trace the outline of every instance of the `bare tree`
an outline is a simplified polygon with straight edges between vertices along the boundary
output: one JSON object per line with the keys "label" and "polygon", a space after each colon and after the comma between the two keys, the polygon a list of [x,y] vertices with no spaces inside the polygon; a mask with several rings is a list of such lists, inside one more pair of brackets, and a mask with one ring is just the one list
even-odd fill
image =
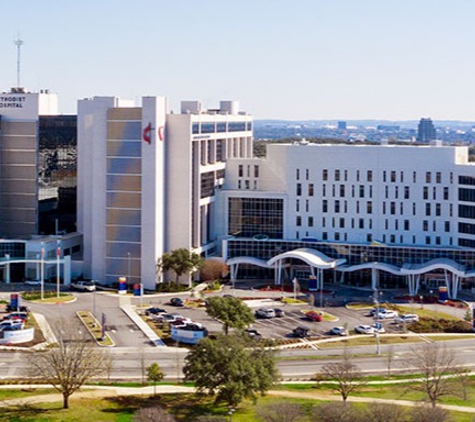
{"label": "bare tree", "polygon": [[470,379],[471,371],[467,368],[457,368],[456,378],[460,385],[461,389],[460,395],[464,401],[468,401],[468,388]]}
{"label": "bare tree", "polygon": [[259,420],[263,422],[299,422],[305,420],[305,414],[301,405],[294,403],[285,402],[275,403],[276,404],[262,405],[257,407],[255,412]]}
{"label": "bare tree", "polygon": [[412,409],[410,413],[411,416],[409,420],[412,422],[447,422],[451,420],[450,412],[445,409],[439,407],[426,405],[420,405]]}
{"label": "bare tree", "polygon": [[163,408],[159,406],[143,408],[137,410],[134,414],[133,419],[134,422],[176,422],[176,420],[173,416],[166,412]]}
{"label": "bare tree", "polygon": [[83,337],[74,329],[64,329],[62,327],[58,331],[57,340],[59,341],[53,347],[36,352],[29,357],[27,370],[28,374],[31,378],[38,378],[48,382],[63,396],[63,408],[69,408],[69,397],[90,379],[95,376],[101,375],[105,373],[109,364],[110,355],[104,353],[91,341]]}
{"label": "bare tree", "polygon": [[385,359],[387,370],[387,376],[389,377],[391,376],[391,372],[392,366],[394,360],[395,354],[394,347],[395,346],[391,345],[387,348],[386,356],[385,354]]}
{"label": "bare tree", "polygon": [[364,415],[363,419],[369,422],[400,422],[406,420],[406,411],[404,407],[399,405],[390,404],[382,403],[372,403],[365,408]]}
{"label": "bare tree", "polygon": [[434,408],[439,399],[444,396],[457,393],[455,384],[450,377],[458,372],[455,355],[453,351],[447,348],[445,344],[441,345],[438,343],[425,343],[421,346],[412,348],[411,355],[405,360],[405,366],[410,366],[414,367],[416,372],[420,374],[420,382],[412,383],[410,388],[415,390],[424,392]]}
{"label": "bare tree", "polygon": [[314,407],[312,410],[312,421],[321,422],[336,422],[334,421],[343,422],[367,422],[362,416],[361,411],[352,404],[348,404],[342,407],[340,403],[332,402],[324,403]]}
{"label": "bare tree", "polygon": [[358,366],[353,363],[353,356],[348,352],[347,348],[345,348],[341,361],[327,364],[323,366],[321,372],[317,374],[317,381],[331,381],[328,386],[333,389],[339,392],[344,402],[345,402],[350,394],[354,391],[358,390],[364,383],[364,377]]}

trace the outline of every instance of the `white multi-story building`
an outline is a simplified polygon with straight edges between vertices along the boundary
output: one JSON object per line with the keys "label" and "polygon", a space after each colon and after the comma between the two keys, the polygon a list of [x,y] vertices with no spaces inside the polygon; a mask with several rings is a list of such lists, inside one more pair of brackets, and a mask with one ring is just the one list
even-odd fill
{"label": "white multi-story building", "polygon": [[[275,270],[277,255],[301,249],[312,249],[321,258],[346,261],[346,265],[325,263],[322,268],[335,268],[331,276],[334,281],[346,278],[361,284],[369,277],[375,284],[374,270],[384,270],[393,280],[400,276],[403,284],[410,278],[410,290],[416,291],[423,274],[443,280],[448,277],[435,274],[441,271],[451,272],[453,278],[470,278],[475,267],[475,193],[475,166],[469,162],[468,147],[443,146],[439,143],[430,146],[354,145],[323,145],[300,143],[296,144],[275,144],[267,146],[267,157],[263,159],[233,159],[228,162],[226,183],[220,192],[218,226],[224,239],[224,254],[231,264],[241,265],[241,274],[251,275],[256,267],[256,260],[246,260],[245,256],[262,259],[257,265]],[[299,259],[298,252],[288,259]],[[408,268],[419,264],[419,270]]]}
{"label": "white multi-story building", "polygon": [[80,101],[78,111],[78,230],[84,234],[84,275],[110,284],[125,276],[131,283],[142,282],[146,288],[154,288],[156,280],[156,261],[164,252],[179,248],[187,248],[206,257],[216,252],[215,207],[215,193],[224,182],[225,164],[228,158],[252,157],[252,117],[240,111],[238,102],[222,101],[219,109],[203,110],[197,101],[183,101],[180,114],[167,113],[165,97],[144,97],[140,106],[112,97],[100,97]]}

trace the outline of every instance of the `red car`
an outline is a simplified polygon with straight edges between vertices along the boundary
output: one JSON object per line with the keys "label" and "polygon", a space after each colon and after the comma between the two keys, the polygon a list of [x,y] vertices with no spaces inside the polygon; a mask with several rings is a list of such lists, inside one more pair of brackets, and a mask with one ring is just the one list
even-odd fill
{"label": "red car", "polygon": [[311,320],[312,321],[320,322],[323,321],[323,317],[322,316],[319,312],[315,311],[310,311],[305,313],[305,317]]}

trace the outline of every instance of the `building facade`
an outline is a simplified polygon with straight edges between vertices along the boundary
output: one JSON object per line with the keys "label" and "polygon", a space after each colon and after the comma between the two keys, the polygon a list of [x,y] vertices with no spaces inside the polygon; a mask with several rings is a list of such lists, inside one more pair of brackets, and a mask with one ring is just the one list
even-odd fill
{"label": "building facade", "polygon": [[[218,222],[224,241],[223,253],[227,259],[249,256],[267,261],[278,254],[301,248],[312,248],[333,259],[346,259],[347,265],[338,276],[355,280],[371,278],[371,263],[384,263],[395,267],[389,278],[396,279],[400,274],[402,283],[406,282],[403,271],[399,271],[403,266],[423,264],[432,260],[448,259],[454,264],[464,266],[460,277],[470,278],[475,267],[475,166],[469,161],[468,148],[436,145],[419,147],[384,145],[373,146],[315,145],[302,143],[290,145],[276,144],[268,146],[266,159],[233,159],[228,162],[226,181],[220,193]],[[274,270],[248,265],[242,274],[261,276]],[[348,269],[359,265],[365,266],[360,271]]]}
{"label": "building facade", "polygon": [[427,143],[437,139],[436,130],[432,121],[430,118],[421,118],[418,124],[417,138],[418,142]]}
{"label": "building facade", "polygon": [[112,97],[97,97],[90,100],[80,100],[78,110],[78,227],[84,238],[84,267],[86,276],[110,284],[117,282],[119,277],[127,277],[129,283],[142,282],[146,288],[154,288],[156,281],[156,261],[164,252],[179,248],[187,248],[204,256],[216,253],[215,201],[216,193],[224,182],[225,164],[229,157],[252,157],[252,118],[239,110],[238,102],[222,101],[219,109],[203,110],[199,101],[184,101],[179,114],[167,113],[166,99],[162,97],[144,97],[140,106]]}

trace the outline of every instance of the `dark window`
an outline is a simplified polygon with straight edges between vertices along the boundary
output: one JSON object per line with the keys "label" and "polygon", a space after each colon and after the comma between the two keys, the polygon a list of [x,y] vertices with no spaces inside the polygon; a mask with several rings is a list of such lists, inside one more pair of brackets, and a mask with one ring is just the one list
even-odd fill
{"label": "dark window", "polygon": [[226,123],[224,122],[218,122],[217,125],[217,132],[221,133],[226,132]]}
{"label": "dark window", "polygon": [[469,234],[471,235],[475,235],[475,224],[465,223],[460,223],[459,221],[458,228],[459,233]]}
{"label": "dark window", "polygon": [[431,172],[426,172],[426,183],[431,183]]}
{"label": "dark window", "polygon": [[246,131],[246,122],[228,122],[228,132]]}
{"label": "dark window", "polygon": [[308,219],[308,225],[309,227],[313,227],[314,225],[314,221],[313,216],[309,216]]}
{"label": "dark window", "polygon": [[215,176],[214,172],[209,172],[201,174],[201,193],[200,197],[203,198],[209,197],[214,195],[215,181]]}
{"label": "dark window", "polygon": [[192,134],[199,134],[199,123],[195,122],[196,123],[192,123]]}
{"label": "dark window", "polygon": [[442,179],[442,177],[441,172],[436,172],[436,183],[441,183]]}
{"label": "dark window", "polygon": [[475,240],[469,239],[462,239],[464,238],[460,239],[459,240],[458,242],[459,246],[466,247],[475,248]]}
{"label": "dark window", "polygon": [[448,200],[449,198],[449,189],[448,187],[444,187],[443,192],[443,198],[444,200]]}
{"label": "dark window", "polygon": [[313,183],[312,183],[308,185],[308,196],[314,196],[314,187]]}
{"label": "dark window", "polygon": [[365,191],[364,186],[365,185],[360,185],[359,188],[359,196],[360,198],[364,198]]}
{"label": "dark window", "polygon": [[467,176],[459,176],[459,184],[464,185],[470,185],[475,186],[475,177]]}
{"label": "dark window", "polygon": [[428,216],[432,215],[431,214],[431,205],[430,203],[426,203],[425,211],[425,215]]}
{"label": "dark window", "polygon": [[297,183],[296,188],[296,192],[297,196],[301,196],[302,194],[302,187],[301,183]]}
{"label": "dark window", "polygon": [[322,212],[327,213],[328,211],[328,202],[327,200],[323,200],[322,203]]}
{"label": "dark window", "polygon": [[300,169],[296,169],[296,179],[299,180],[300,180]]}
{"label": "dark window", "polygon": [[214,133],[215,131],[215,123],[213,122],[202,122],[201,125],[201,133]]}
{"label": "dark window", "polygon": [[340,170],[335,170],[335,175],[334,173],[335,177],[335,181],[339,181],[340,179]]}
{"label": "dark window", "polygon": [[404,220],[404,229],[405,231],[409,231],[410,229],[410,224],[409,220]]}
{"label": "dark window", "polygon": [[369,170],[367,172],[367,180],[368,182],[372,182],[373,178],[372,176],[372,172],[373,171]]}
{"label": "dark window", "polygon": [[450,232],[450,222],[448,221],[447,220],[444,224],[445,233],[446,232]]}
{"label": "dark window", "polygon": [[238,168],[238,177],[243,177],[243,165],[239,165]]}
{"label": "dark window", "polygon": [[247,122],[246,125],[247,130],[250,131],[252,130],[252,122]]}
{"label": "dark window", "polygon": [[391,182],[396,182],[396,171],[391,171]]}
{"label": "dark window", "polygon": [[436,216],[440,216],[441,214],[441,205],[440,203],[436,203],[435,206],[435,214]]}
{"label": "dark window", "polygon": [[404,189],[404,199],[409,199],[410,197],[410,190],[409,186],[405,186]]}
{"label": "dark window", "polygon": [[339,213],[340,211],[340,202],[339,200],[335,200],[334,205],[334,211],[335,213]]}
{"label": "dark window", "polygon": [[425,186],[423,188],[423,199],[426,200],[428,199],[428,188],[429,187]]}
{"label": "dark window", "polygon": [[257,178],[259,177],[259,167],[258,165],[254,165],[254,177]]}
{"label": "dark window", "polygon": [[471,202],[475,202],[475,189],[459,188],[459,199],[460,201]]}
{"label": "dark window", "polygon": [[301,225],[302,221],[301,216],[297,216],[296,219],[296,224],[299,228]]}
{"label": "dark window", "polygon": [[367,213],[370,214],[372,213],[372,201],[368,201],[367,204]]}
{"label": "dark window", "polygon": [[339,221],[339,226],[340,228],[344,228],[345,226],[345,220],[344,218],[340,218]]}
{"label": "dark window", "polygon": [[345,197],[345,185],[340,185],[340,197]]}
{"label": "dark window", "polygon": [[323,169],[322,172],[322,179],[323,181],[327,181],[328,179],[328,171],[327,169]]}
{"label": "dark window", "polygon": [[428,226],[429,224],[427,220],[424,220],[423,223],[423,231],[427,232],[428,230]]}

